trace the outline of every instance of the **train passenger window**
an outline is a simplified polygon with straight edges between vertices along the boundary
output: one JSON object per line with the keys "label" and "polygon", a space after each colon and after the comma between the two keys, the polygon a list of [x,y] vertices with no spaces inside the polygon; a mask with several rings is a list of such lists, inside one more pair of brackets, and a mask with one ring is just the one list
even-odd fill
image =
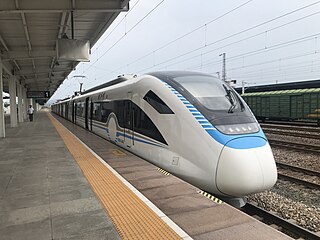
{"label": "train passenger window", "polygon": [[150,118],[143,111],[140,107],[133,103],[132,103],[134,123],[134,131],[138,132],[149,137],[165,144],[167,144],[160,132]]}
{"label": "train passenger window", "polygon": [[112,111],[112,102],[105,102],[101,103],[101,120],[102,122],[106,122],[109,115]]}
{"label": "train passenger window", "polygon": [[81,102],[81,106],[82,112],[81,113],[82,115],[80,116],[85,117],[85,102]]}
{"label": "train passenger window", "polygon": [[101,107],[100,103],[93,103],[92,118],[92,119],[97,121],[101,121]]}
{"label": "train passenger window", "polygon": [[82,111],[81,104],[79,101],[77,104],[76,102],[76,114],[77,116],[81,116],[82,115]]}
{"label": "train passenger window", "polygon": [[79,102],[77,103],[76,104],[76,115],[78,116],[85,117],[85,103],[83,102]]}
{"label": "train passenger window", "polygon": [[174,113],[154,92],[150,90],[144,97],[143,99],[146,101],[161,114],[174,114]]}
{"label": "train passenger window", "polygon": [[113,112],[116,114],[119,126],[123,128],[125,125],[125,121],[124,117],[125,113],[124,104],[125,101],[114,101],[113,104]]}

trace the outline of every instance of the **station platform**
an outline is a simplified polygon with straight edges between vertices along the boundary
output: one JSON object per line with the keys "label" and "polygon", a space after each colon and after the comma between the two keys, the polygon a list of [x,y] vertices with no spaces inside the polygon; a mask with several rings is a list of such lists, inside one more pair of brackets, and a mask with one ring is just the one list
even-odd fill
{"label": "station platform", "polygon": [[87,131],[53,114],[38,111],[33,122],[22,123],[18,128],[7,128],[7,138],[0,140],[0,238],[7,239],[201,239],[291,239],[285,235],[226,204],[213,201],[200,194],[198,189],[160,169],[146,161]]}

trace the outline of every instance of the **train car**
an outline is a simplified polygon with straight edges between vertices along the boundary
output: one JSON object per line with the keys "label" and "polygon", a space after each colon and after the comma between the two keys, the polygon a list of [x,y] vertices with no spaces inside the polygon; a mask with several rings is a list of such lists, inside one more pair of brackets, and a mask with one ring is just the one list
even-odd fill
{"label": "train car", "polygon": [[264,92],[246,93],[242,95],[244,99],[250,107],[257,119],[264,121],[265,119],[275,120],[298,121],[305,121],[316,122],[320,127],[320,88],[313,88],[309,89],[285,90]]}
{"label": "train car", "polygon": [[[53,105],[53,111],[78,125],[91,131],[188,182],[201,189],[229,200],[235,198],[240,199],[249,194],[259,192],[270,188],[275,184],[277,177],[277,170],[271,149],[265,136],[251,111],[241,97],[225,83],[214,76],[198,73],[188,72],[170,71],[153,73],[120,81],[113,81],[113,85],[74,98],[70,100]],[[67,105],[70,107],[69,114],[64,113]]]}

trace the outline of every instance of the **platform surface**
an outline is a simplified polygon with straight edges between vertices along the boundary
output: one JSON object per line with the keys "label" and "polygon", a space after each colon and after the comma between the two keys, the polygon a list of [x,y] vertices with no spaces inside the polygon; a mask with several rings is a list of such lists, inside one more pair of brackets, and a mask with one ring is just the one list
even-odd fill
{"label": "platform surface", "polygon": [[0,140],[0,239],[11,240],[22,239],[26,240],[67,239],[120,239],[118,234],[102,206],[96,198],[87,181],[62,140],[51,123],[46,114],[40,113],[35,115],[35,121],[20,123],[18,128],[6,128],[6,138]]}
{"label": "platform surface", "polygon": [[[97,197],[96,190],[92,189],[80,168],[49,119],[46,113],[39,113],[35,115],[35,121],[22,123],[18,128],[7,128],[7,138],[0,140],[0,239],[121,239],[111,220],[112,216],[108,215]],[[151,201],[166,215],[194,239],[289,239],[288,237],[225,204],[218,204],[204,197],[198,193],[199,189],[171,175],[164,174],[155,166],[146,161],[69,122],[55,115],[54,116],[64,125],[145,196]]]}
{"label": "platform surface", "polygon": [[[218,204],[204,197],[198,193],[199,189],[183,181],[172,175],[166,175],[160,172],[156,166],[144,160],[92,133],[60,117],[54,115],[58,120],[72,132],[137,189],[151,201],[165,214],[194,239],[198,239],[202,240],[207,239],[235,239],[239,240],[260,239],[292,239],[283,234],[226,204]],[[115,150],[120,154],[113,154]]]}

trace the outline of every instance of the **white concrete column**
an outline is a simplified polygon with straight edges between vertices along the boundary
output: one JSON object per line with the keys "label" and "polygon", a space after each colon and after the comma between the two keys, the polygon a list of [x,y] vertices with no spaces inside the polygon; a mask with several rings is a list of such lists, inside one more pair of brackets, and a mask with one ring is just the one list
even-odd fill
{"label": "white concrete column", "polygon": [[0,138],[4,138],[5,136],[5,130],[4,113],[3,96],[3,83],[2,72],[3,72],[1,56],[0,58]]}
{"label": "white concrete column", "polygon": [[32,107],[33,107],[35,112],[37,112],[36,103],[36,99],[32,99]]}
{"label": "white concrete column", "polygon": [[21,84],[18,84],[17,87],[18,104],[18,121],[20,122],[24,122],[23,117],[23,112],[22,97],[22,88]]}
{"label": "white concrete column", "polygon": [[16,80],[14,74],[12,77],[11,75],[9,81],[9,85],[10,103],[10,123],[11,127],[17,127],[18,125],[17,117],[17,113],[16,108],[17,110],[16,97]]}
{"label": "white concrete column", "polygon": [[28,105],[27,96],[27,89],[25,88],[23,88],[23,97],[24,109],[23,114],[24,112],[24,116],[25,122],[28,118],[28,116],[27,111],[29,107]]}

